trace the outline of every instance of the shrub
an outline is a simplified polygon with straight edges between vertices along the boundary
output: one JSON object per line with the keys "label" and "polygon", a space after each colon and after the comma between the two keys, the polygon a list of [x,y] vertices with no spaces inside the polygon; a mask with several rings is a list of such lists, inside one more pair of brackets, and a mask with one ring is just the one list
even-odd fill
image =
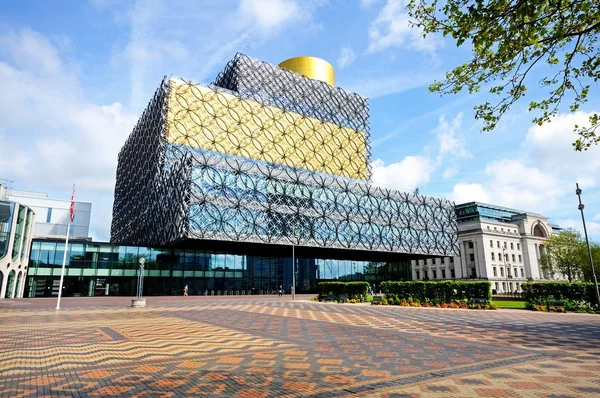
{"label": "shrub", "polygon": [[407,299],[411,297],[421,303],[425,303],[428,299],[432,303],[438,304],[445,303],[449,303],[455,300],[462,300],[474,298],[483,298],[491,301],[491,282],[487,281],[470,282],[446,280],[438,282],[424,281],[412,281],[408,282],[392,281],[382,282],[382,290],[387,294],[393,294],[400,299]]}
{"label": "shrub", "polygon": [[[585,312],[596,312],[598,307],[596,301],[593,283],[585,282],[529,282],[522,284],[523,294],[526,301],[526,308],[538,311],[548,311],[546,304],[548,300],[560,300],[565,302],[565,306],[564,310],[568,311]],[[561,309],[555,309],[559,312],[564,311]]]}
{"label": "shrub", "polygon": [[343,295],[346,295],[350,299],[356,299],[363,301],[368,291],[369,283],[367,282],[341,282],[334,281],[330,282],[319,282],[317,286],[320,299],[324,299],[330,294],[336,297]]}

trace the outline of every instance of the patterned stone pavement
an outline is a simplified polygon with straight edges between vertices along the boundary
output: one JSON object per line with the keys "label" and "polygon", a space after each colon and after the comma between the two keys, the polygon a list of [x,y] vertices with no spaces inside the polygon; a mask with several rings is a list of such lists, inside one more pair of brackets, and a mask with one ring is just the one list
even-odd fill
{"label": "patterned stone pavement", "polygon": [[391,307],[310,302],[307,295],[293,302],[289,297],[236,296],[228,297],[149,297],[148,308],[129,308],[129,298],[66,298],[59,312],[53,309],[55,300],[45,299],[0,300],[0,397],[113,396],[141,397],[212,396],[260,397],[277,396],[333,397],[349,395],[383,397],[569,397],[600,396],[600,317],[595,315],[537,313],[513,310],[485,311]]}

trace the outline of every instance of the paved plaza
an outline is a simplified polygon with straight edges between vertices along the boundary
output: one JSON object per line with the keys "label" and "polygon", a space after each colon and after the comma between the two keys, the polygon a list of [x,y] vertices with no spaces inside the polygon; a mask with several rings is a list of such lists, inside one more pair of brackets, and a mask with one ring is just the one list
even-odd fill
{"label": "paved plaza", "polygon": [[63,310],[55,312],[56,299],[0,300],[0,396],[113,396],[142,397],[213,396],[258,397],[277,396],[329,397],[349,395],[383,397],[569,397],[600,396],[600,316],[580,314],[552,314],[513,310],[483,311],[373,306],[358,304],[314,303],[305,295],[296,299],[258,296],[191,297],[149,297],[147,308],[131,308],[129,297],[63,298]]}

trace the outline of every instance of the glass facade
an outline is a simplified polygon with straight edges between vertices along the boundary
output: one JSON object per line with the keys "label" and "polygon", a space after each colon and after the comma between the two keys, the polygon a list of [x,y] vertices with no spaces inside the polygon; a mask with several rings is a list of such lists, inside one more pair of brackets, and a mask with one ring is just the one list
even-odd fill
{"label": "glass facade", "polygon": [[522,214],[525,212],[492,205],[489,205],[477,202],[471,202],[461,205],[457,205],[455,210],[458,223],[466,222],[474,220],[502,222],[505,223],[513,223],[514,221],[511,217]]}
{"label": "glass facade", "polygon": [[27,208],[20,206],[17,215],[17,221],[15,229],[14,240],[12,255],[12,260],[17,262],[21,247],[21,239],[24,232],[25,224],[26,224],[25,219],[27,216]]}
{"label": "glass facade", "polygon": [[7,253],[9,243],[9,239],[11,234],[11,229],[13,218],[14,203],[4,201],[0,201],[0,259],[2,259]]}
{"label": "glass facade", "polygon": [[[140,257],[145,259],[144,295],[181,295],[186,284],[190,295],[245,295],[274,293],[281,284],[287,293],[291,292],[292,280],[292,257],[255,256],[204,250],[193,250],[113,245],[108,243],[81,243],[75,242],[68,245],[64,296],[103,296],[107,295],[130,296],[135,295]],[[315,293],[318,281],[366,281],[377,283],[386,280],[410,280],[410,262],[379,262],[321,259],[296,258],[296,293]],[[49,241],[34,241],[31,250],[26,292],[27,297],[57,296],[65,244],[61,242]]]}
{"label": "glass facade", "polygon": [[311,257],[357,259],[356,251],[373,254],[372,258],[393,261],[403,261],[418,257],[458,255],[457,225],[453,202],[379,187],[370,184],[369,116],[367,99],[321,82],[240,54],[225,69],[212,86],[197,84],[177,78],[168,78],[163,81],[119,153],[110,242],[124,245],[171,246],[186,241],[231,243],[227,250],[244,245],[295,245],[314,249]]}

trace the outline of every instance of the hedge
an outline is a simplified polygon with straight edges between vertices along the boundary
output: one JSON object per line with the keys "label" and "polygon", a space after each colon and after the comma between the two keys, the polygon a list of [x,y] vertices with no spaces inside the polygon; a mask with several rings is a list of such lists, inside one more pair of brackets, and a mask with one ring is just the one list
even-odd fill
{"label": "hedge", "polygon": [[543,302],[549,299],[561,300],[568,299],[566,300],[583,301],[592,304],[596,304],[596,296],[594,290],[594,284],[590,282],[527,282],[522,284],[523,295],[528,303],[534,303]]}
{"label": "hedge", "polygon": [[355,297],[364,295],[368,292],[369,282],[319,282],[317,286],[319,295],[322,298],[327,296],[331,294],[337,297],[344,294],[350,298],[355,298]]}
{"label": "hedge", "polygon": [[392,281],[383,282],[382,287],[383,293],[396,295],[398,299],[403,299],[407,300],[410,298],[424,302],[428,300],[443,303],[450,303],[454,301],[468,300],[475,298],[483,298],[488,300],[492,300],[491,282],[487,281],[469,282],[448,280],[439,282],[431,281],[412,281],[408,282]]}

